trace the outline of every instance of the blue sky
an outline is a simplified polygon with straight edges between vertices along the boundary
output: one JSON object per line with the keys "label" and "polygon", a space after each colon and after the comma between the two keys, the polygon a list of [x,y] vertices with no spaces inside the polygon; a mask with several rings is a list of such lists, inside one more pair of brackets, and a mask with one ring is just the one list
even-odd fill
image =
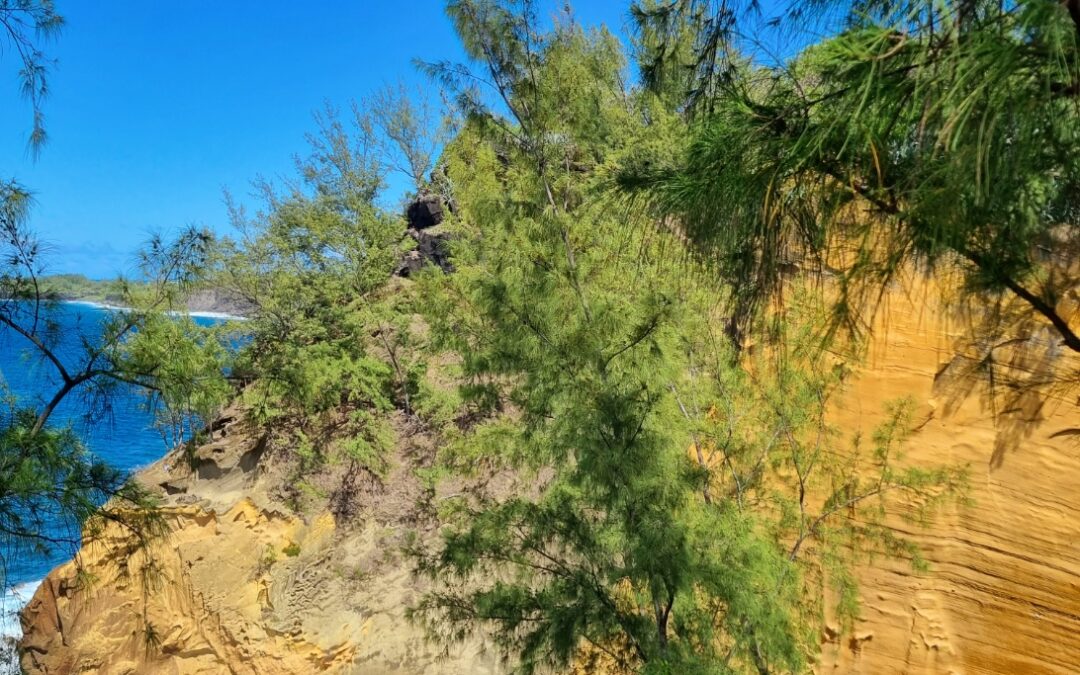
{"label": "blue sky", "polygon": [[[57,0],[68,23],[62,35],[46,49],[58,61],[45,110],[50,141],[36,161],[27,156],[26,140],[31,124],[31,108],[17,96],[16,66],[8,52],[0,52],[0,178],[16,178],[35,193],[37,203],[30,223],[53,247],[50,270],[104,277],[131,271],[133,251],[154,231],[173,231],[190,223],[226,230],[223,188],[244,199],[255,177],[289,175],[293,155],[304,150],[304,134],[313,128],[311,113],[327,101],[343,107],[387,83],[424,81],[412,65],[412,58],[461,60],[461,54],[440,0],[357,1],[237,0]],[[606,23],[615,31],[624,28],[628,3],[620,0],[580,0],[574,4],[579,20],[586,24]]]}

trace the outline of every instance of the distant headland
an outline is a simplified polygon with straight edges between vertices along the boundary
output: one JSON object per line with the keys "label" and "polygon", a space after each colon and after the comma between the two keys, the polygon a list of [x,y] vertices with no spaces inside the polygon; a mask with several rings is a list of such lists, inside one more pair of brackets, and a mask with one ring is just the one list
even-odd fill
{"label": "distant headland", "polygon": [[[41,277],[39,281],[43,294],[62,302],[82,303],[108,309],[126,309],[122,287],[125,282],[118,279],[92,279],[81,274],[57,274]],[[186,313],[192,316],[227,319],[243,319],[250,315],[251,305],[241,297],[222,289],[206,288],[194,291],[188,295],[185,305]]]}

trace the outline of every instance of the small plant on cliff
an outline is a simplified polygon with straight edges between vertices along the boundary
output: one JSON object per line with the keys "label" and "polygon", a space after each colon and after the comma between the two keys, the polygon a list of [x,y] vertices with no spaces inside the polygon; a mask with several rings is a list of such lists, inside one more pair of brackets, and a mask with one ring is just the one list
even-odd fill
{"label": "small plant on cliff", "polygon": [[74,579],[74,586],[78,591],[85,592],[91,592],[99,580],[98,576],[80,564],[80,560],[76,557],[76,573]]}
{"label": "small plant on cliff", "polygon": [[271,544],[267,544],[259,560],[258,568],[257,568],[260,574],[269,571],[277,561],[278,559],[277,549]]}
{"label": "small plant on cliff", "polygon": [[145,652],[148,656],[160,650],[162,641],[161,636],[155,626],[150,621],[144,621],[142,633],[143,643]]}

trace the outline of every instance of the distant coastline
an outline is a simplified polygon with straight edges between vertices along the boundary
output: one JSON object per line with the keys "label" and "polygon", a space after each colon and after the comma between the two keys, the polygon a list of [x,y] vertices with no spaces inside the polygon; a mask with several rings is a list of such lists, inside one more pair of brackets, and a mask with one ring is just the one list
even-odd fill
{"label": "distant coastline", "polygon": [[[202,318],[237,321],[247,321],[249,317],[222,311],[198,310],[189,310],[185,311],[175,310],[167,313],[174,316],[188,316],[196,318]],[[87,306],[105,310],[116,311],[127,311],[131,309],[130,307],[91,300],[81,299],[65,299],[59,301],[65,304],[71,304]]]}
{"label": "distant coastline", "polygon": [[[43,293],[62,302],[82,304],[108,310],[121,311],[130,309],[123,304],[126,293],[122,282],[115,280],[102,280],[92,279],[80,274],[59,274],[42,277],[38,281]],[[173,314],[224,320],[242,320],[250,316],[252,309],[251,303],[224,289],[214,288],[206,288],[192,292],[185,300],[186,311],[177,311]]]}

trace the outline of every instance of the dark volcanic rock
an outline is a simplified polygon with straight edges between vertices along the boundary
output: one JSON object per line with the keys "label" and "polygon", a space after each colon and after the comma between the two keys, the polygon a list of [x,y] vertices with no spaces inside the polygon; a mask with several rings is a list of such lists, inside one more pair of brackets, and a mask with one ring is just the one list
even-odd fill
{"label": "dark volcanic rock", "polygon": [[419,252],[415,249],[405,254],[399,264],[395,272],[397,276],[408,278],[421,269],[424,265],[425,261]]}
{"label": "dark volcanic rock", "polygon": [[419,231],[415,237],[418,243],[417,248],[423,258],[441,268],[444,272],[449,273],[454,270],[451,260],[450,248],[449,243],[452,239],[452,235],[447,232],[433,233]]}
{"label": "dark volcanic rock", "polygon": [[417,242],[417,247],[404,256],[396,272],[399,276],[408,277],[419,270],[426,264],[434,264],[447,273],[453,272],[454,268],[451,261],[449,243],[452,239],[452,235],[447,232],[432,233],[414,229],[408,229],[407,234]]}
{"label": "dark volcanic rock", "polygon": [[409,229],[420,230],[438,225],[444,220],[444,214],[442,200],[438,195],[428,193],[419,195],[415,200],[408,205],[406,212],[406,217]]}

